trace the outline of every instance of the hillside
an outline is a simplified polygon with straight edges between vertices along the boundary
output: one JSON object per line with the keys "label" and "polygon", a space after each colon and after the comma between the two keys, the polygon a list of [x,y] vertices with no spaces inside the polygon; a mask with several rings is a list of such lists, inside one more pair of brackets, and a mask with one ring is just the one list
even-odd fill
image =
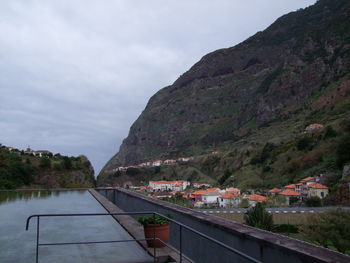
{"label": "hillside", "polygon": [[[350,102],[350,2],[345,0],[334,1],[328,0],[320,0],[313,6],[282,16],[265,30],[256,34],[240,44],[231,48],[218,50],[205,56],[171,85],[160,90],[149,101],[145,109],[132,126],[118,153],[109,161],[99,175],[99,181],[104,182],[114,168],[148,161],[186,156],[198,157],[191,163],[204,178],[208,176],[221,183],[231,180],[252,187],[252,182],[265,185],[292,181],[314,167],[321,165],[323,159],[294,171],[284,170],[282,166],[286,165],[296,158],[302,158],[308,152],[298,150],[295,146],[309,123],[320,123],[338,131],[337,137],[327,140],[311,139],[313,151],[320,148],[321,155],[335,157],[336,148],[344,133],[343,124],[349,118]],[[278,152],[259,162],[252,161],[253,156],[264,150],[265,146],[271,150],[281,148]],[[329,168],[324,168],[316,172],[327,172]],[[273,177],[268,183],[264,182],[269,176]],[[282,143],[291,147],[281,147]],[[210,152],[218,152],[214,156]],[[226,174],[227,179],[221,179]]]}
{"label": "hillside", "polygon": [[15,149],[9,150],[4,145],[0,149],[0,189],[33,188],[66,188],[89,187],[95,186],[94,171],[88,159],[84,156],[72,157],[62,156],[58,154],[54,155],[50,154],[41,157],[26,153]]}

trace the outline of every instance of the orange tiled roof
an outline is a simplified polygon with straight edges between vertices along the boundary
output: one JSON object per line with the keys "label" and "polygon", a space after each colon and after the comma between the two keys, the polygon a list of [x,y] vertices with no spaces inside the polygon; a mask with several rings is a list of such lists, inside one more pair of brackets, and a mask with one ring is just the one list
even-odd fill
{"label": "orange tiled roof", "polygon": [[295,188],[295,184],[292,184],[284,186],[284,188],[293,189]]}
{"label": "orange tiled roof", "polygon": [[289,189],[288,189],[286,190],[285,190],[279,193],[280,195],[291,196],[301,196],[301,194],[293,190]]}
{"label": "orange tiled roof", "polygon": [[218,197],[220,198],[227,199],[231,199],[235,197],[234,195],[230,194],[225,194]]}
{"label": "orange tiled roof", "polygon": [[306,182],[311,180],[315,178],[313,177],[308,177],[303,179],[299,182]]}
{"label": "orange tiled roof", "polygon": [[267,201],[267,197],[256,194],[253,194],[249,196],[249,200],[253,201],[262,202]]}
{"label": "orange tiled roof", "polygon": [[270,193],[276,193],[281,192],[281,190],[277,188],[274,188],[268,191]]}
{"label": "orange tiled roof", "polygon": [[193,192],[192,195],[201,195],[207,193],[207,190],[200,190]]}
{"label": "orange tiled roof", "polygon": [[309,188],[320,189],[328,189],[328,187],[324,185],[317,183],[313,183],[308,186]]}
{"label": "orange tiled roof", "polygon": [[207,191],[215,191],[220,190],[220,188],[208,188]]}

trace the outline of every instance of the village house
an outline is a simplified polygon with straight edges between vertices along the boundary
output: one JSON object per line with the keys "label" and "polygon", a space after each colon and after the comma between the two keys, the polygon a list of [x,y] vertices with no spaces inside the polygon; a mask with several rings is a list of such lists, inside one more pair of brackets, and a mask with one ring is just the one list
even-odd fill
{"label": "village house", "polygon": [[218,199],[220,195],[220,192],[218,191],[208,191],[202,195],[202,202],[207,206],[214,206],[218,205]]}
{"label": "village house", "polygon": [[255,194],[251,194],[253,195],[250,195],[248,199],[249,205],[250,206],[255,206],[258,202],[260,203],[265,202],[269,199],[266,197],[261,195]]}
{"label": "village house", "polygon": [[268,193],[270,196],[274,196],[280,192],[282,191],[278,188],[274,188],[270,190],[269,189]]}
{"label": "village house", "polygon": [[278,195],[284,196],[286,199],[286,204],[289,205],[290,205],[292,200],[295,198],[299,199],[300,200],[302,195],[303,194],[299,193],[296,191],[292,189],[286,189],[286,190],[279,192]]}
{"label": "village house", "polygon": [[177,161],[186,162],[191,161],[189,160],[193,160],[193,157],[180,157],[182,158],[178,158]]}
{"label": "village house", "polygon": [[152,166],[152,163],[150,162],[144,162],[138,165],[140,167],[148,167]]}
{"label": "village house", "polygon": [[182,191],[186,189],[190,184],[188,181],[179,180],[177,181],[150,181],[149,183],[149,187],[154,191],[165,191],[169,190],[173,191],[174,190],[178,191]]}
{"label": "village house", "polygon": [[163,162],[161,161],[163,160],[157,160],[153,162],[152,161],[152,166],[161,166]]}
{"label": "village house", "polygon": [[194,202],[194,203],[202,201],[202,195],[206,193],[208,191],[206,190],[197,190],[199,191],[194,191],[192,194],[192,198]]}
{"label": "village house", "polygon": [[305,132],[309,133],[313,133],[322,132],[324,130],[324,126],[321,124],[316,123],[308,125],[305,129]]}
{"label": "village house", "polygon": [[163,164],[167,165],[171,165],[176,163],[178,161],[174,159],[168,159],[164,161]]}
{"label": "village house", "polygon": [[46,150],[37,150],[39,151],[34,151],[33,155],[34,154],[36,156],[42,157],[45,156],[49,156],[51,153],[52,155],[52,153]]}
{"label": "village house", "polygon": [[218,203],[218,197],[222,194],[220,188],[210,188],[206,190],[198,190],[192,193],[192,200],[195,207],[200,207],[204,205],[217,205]]}
{"label": "village house", "polygon": [[283,187],[283,190],[288,190],[286,189],[294,190],[295,192],[296,186],[295,184],[289,184],[291,185],[287,185]]}
{"label": "village house", "polygon": [[241,193],[240,189],[232,187],[228,188],[226,188],[225,191],[225,193],[234,195],[238,195],[237,196],[241,194]]}
{"label": "village house", "polygon": [[219,196],[218,201],[219,207],[226,207],[224,208],[231,207],[235,207],[239,205],[241,203],[242,199],[240,195],[238,194],[229,193],[225,193],[225,194]]}
{"label": "village house", "polygon": [[314,197],[316,196],[322,199],[326,197],[328,194],[328,187],[321,184],[315,182],[308,185],[309,190],[308,191],[308,197]]}
{"label": "village house", "polygon": [[15,150],[17,149],[15,148],[10,146],[6,146],[6,149],[10,151]]}
{"label": "village house", "polygon": [[49,151],[45,150],[39,150],[35,151],[29,148],[27,148],[26,151],[23,152],[26,154],[28,154],[40,157],[52,155],[53,154]]}

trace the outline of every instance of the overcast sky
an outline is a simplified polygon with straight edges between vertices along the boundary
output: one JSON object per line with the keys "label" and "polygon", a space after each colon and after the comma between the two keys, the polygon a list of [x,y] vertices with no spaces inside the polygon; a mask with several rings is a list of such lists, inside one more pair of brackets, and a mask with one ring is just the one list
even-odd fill
{"label": "overcast sky", "polygon": [[35,150],[48,150],[74,156],[83,154],[90,158],[97,174],[110,157],[117,152],[122,141],[127,135],[131,125],[143,110],[149,98],[162,87],[172,84],[179,75],[183,73],[208,52],[235,45],[257,32],[264,29],[280,16],[287,13],[313,4],[317,0],[129,0],[12,0],[8,1],[0,0],[0,143],[22,149],[28,146]]}

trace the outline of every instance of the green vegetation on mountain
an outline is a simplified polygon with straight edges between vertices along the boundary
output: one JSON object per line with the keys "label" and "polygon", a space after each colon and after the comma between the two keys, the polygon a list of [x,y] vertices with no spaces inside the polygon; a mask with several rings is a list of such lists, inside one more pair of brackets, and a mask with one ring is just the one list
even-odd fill
{"label": "green vegetation on mountain", "polygon": [[34,156],[30,154],[26,154],[22,151],[14,150],[9,151],[5,146],[0,147],[0,189],[33,188],[66,188],[89,187],[95,186],[94,172],[89,160],[84,156],[72,157],[62,156],[58,154],[54,156],[50,154],[42,157]]}
{"label": "green vegetation on mountain", "polygon": [[[350,2],[346,0],[319,0],[315,5],[283,16],[265,30],[256,34],[235,47],[218,50],[205,56],[171,85],[162,89],[153,96],[142,113],[132,126],[118,153],[105,166],[98,178],[98,184],[124,184],[128,182],[138,182],[156,179],[186,179],[224,185],[234,185],[243,189],[276,187],[295,182],[307,176],[326,174],[327,184],[336,192],[343,166],[349,163],[349,133],[348,129],[350,104]],[[185,164],[162,167],[156,174],[153,168],[142,168],[137,175],[111,177],[113,169],[119,166],[133,165],[158,159],[178,158],[176,157],[193,156],[194,160]],[[321,123],[326,129],[315,133],[306,133],[305,128],[312,123]]]}

